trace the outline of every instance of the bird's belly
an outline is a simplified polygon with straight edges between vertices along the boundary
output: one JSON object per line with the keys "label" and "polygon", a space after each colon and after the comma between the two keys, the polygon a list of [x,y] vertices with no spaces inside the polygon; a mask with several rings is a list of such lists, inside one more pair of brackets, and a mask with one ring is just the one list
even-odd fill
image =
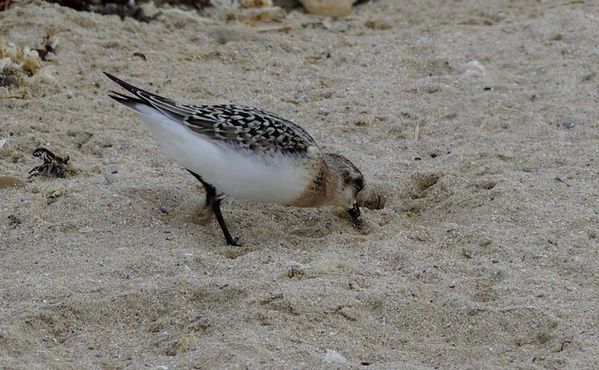
{"label": "bird's belly", "polygon": [[147,120],[151,132],[167,157],[201,176],[203,180],[212,185],[220,192],[224,192],[236,199],[270,203],[290,204],[302,194],[309,182],[309,168],[305,161],[283,155],[263,156],[246,151],[234,149],[224,144],[218,144],[202,137],[192,132],[182,125],[171,122],[165,122],[163,117],[159,122]]}
{"label": "bird's belly", "polygon": [[259,202],[287,204],[300,196],[304,191],[308,183],[308,172],[300,161],[284,158],[267,158],[245,157],[244,153],[232,155],[224,155],[221,159],[224,168],[216,173],[209,168],[199,169],[200,173],[205,173],[207,181],[211,181],[218,190],[226,193],[237,199],[248,200]]}
{"label": "bird's belly", "polygon": [[260,166],[248,166],[247,170],[225,176],[220,176],[214,180],[218,189],[228,194],[237,199],[249,200],[258,202],[288,204],[299,197],[304,192],[307,182],[306,177],[301,169],[283,169],[265,165]]}

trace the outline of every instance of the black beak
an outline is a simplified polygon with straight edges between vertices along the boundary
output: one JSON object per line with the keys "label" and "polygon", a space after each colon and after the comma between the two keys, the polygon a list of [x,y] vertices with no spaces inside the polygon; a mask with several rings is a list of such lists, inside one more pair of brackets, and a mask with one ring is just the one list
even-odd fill
{"label": "black beak", "polygon": [[361,213],[359,207],[357,203],[354,203],[353,207],[347,210],[352,219],[353,226],[358,229],[362,227],[363,225],[362,219],[360,217]]}

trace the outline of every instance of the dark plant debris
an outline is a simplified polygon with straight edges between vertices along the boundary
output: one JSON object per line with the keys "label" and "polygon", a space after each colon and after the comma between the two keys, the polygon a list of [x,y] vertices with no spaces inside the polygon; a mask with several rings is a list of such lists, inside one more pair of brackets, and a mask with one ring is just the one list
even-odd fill
{"label": "dark plant debris", "polygon": [[[151,16],[146,15],[141,7],[133,0],[45,0],[51,3],[54,3],[80,11],[86,11],[106,15],[118,15],[123,21],[126,17],[130,17],[142,22],[148,23],[156,19],[161,13],[159,12]],[[200,10],[210,6],[210,0],[161,0],[156,4],[168,4],[174,6],[178,6],[190,8],[194,8]]]}
{"label": "dark plant debris", "polygon": [[25,84],[25,74],[19,66],[13,63],[14,64],[9,64],[3,68],[0,72],[0,87],[7,87],[15,86],[19,87]]}
{"label": "dark plant debris", "polygon": [[572,186],[567,182],[558,176],[556,176],[555,179],[557,181],[564,184],[568,187]]}
{"label": "dark plant debris", "polygon": [[68,7],[80,11],[84,11],[93,12],[104,15],[118,15],[123,20],[127,17],[133,18],[141,22],[147,23],[155,19],[160,13],[150,16],[146,15],[140,6],[136,5],[134,1],[112,0],[45,0],[51,3],[56,3],[62,6]]}
{"label": "dark plant debris", "polygon": [[11,228],[15,228],[23,222],[16,216],[11,214],[11,215],[8,216],[9,224],[9,225]]}
{"label": "dark plant debris", "polygon": [[145,54],[139,52],[135,52],[134,54],[133,52],[133,56],[135,56],[139,57],[145,61],[148,59],[146,58]]}
{"label": "dark plant debris", "polygon": [[49,34],[45,36],[44,40],[44,44],[43,48],[33,49],[37,51],[39,56],[42,61],[46,61],[46,59],[49,53],[56,54],[56,51],[53,45],[51,38]]}
{"label": "dark plant debris", "polygon": [[8,8],[11,4],[11,0],[0,0],[0,11],[4,11],[4,10],[8,9]]}
{"label": "dark plant debris", "polygon": [[164,4],[168,4],[172,6],[180,6],[184,7],[193,8],[199,10],[212,6],[210,0],[158,0],[154,2],[158,5]]}
{"label": "dark plant debris", "polygon": [[43,164],[32,169],[29,173],[29,178],[40,175],[51,177],[64,178],[66,174],[66,170],[68,165],[69,157],[62,158],[56,155],[47,149],[41,147],[34,150],[33,156],[37,157],[41,157],[44,162]]}

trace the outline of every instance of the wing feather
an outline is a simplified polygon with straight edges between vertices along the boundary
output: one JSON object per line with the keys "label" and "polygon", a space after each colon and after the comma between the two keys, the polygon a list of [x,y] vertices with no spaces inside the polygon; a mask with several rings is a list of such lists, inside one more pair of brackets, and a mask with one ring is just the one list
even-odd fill
{"label": "wing feather", "polygon": [[[138,88],[109,74],[104,73],[111,79],[136,97],[130,99],[137,104],[145,104],[188,127],[192,131],[210,139],[225,142],[230,145],[257,152],[278,152],[298,154],[306,154],[310,147],[317,147],[315,140],[301,127],[273,113],[257,108],[234,105],[190,105],[182,104],[171,99],[165,98]],[[130,103],[125,95],[114,93],[113,98],[126,105]]]}

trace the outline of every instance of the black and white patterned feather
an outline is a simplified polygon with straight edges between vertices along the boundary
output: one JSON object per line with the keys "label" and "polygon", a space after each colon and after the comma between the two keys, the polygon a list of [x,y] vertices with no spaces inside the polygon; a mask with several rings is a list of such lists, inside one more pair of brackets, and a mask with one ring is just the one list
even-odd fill
{"label": "black and white patterned feather", "polygon": [[305,130],[292,122],[276,115],[258,108],[234,105],[199,105],[195,106],[183,104],[140,89],[107,73],[108,77],[135,96],[131,97],[115,92],[110,97],[128,106],[140,104],[148,105],[186,126],[193,131],[209,139],[222,141],[233,146],[261,153],[278,152],[288,154],[305,155],[310,147],[317,147],[316,142]]}

